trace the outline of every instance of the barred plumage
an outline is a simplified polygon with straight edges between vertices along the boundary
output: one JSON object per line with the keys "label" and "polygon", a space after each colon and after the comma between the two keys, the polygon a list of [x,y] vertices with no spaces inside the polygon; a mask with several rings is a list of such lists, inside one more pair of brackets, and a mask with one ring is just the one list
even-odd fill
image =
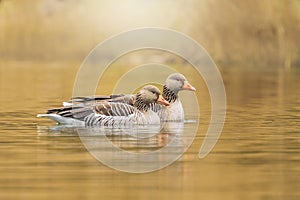
{"label": "barred plumage", "polygon": [[[143,88],[137,95],[132,96],[119,96],[120,100],[113,99],[110,101],[104,101],[102,100],[95,103],[88,102],[88,104],[84,102],[79,103],[73,106],[68,106],[56,109],[52,109],[48,110],[47,114],[38,116],[44,117],[48,117],[60,123],[67,122],[71,120],[60,120],[63,118],[69,118],[80,121],[84,122],[87,126],[119,126],[135,124],[160,124],[160,119],[157,114],[150,110],[150,104],[156,102],[161,102],[167,105],[169,104],[162,96],[158,88],[154,86],[148,85]],[[130,103],[133,99],[132,105],[126,103],[122,103],[125,101]]]}
{"label": "barred plumage", "polygon": [[[195,88],[191,86],[187,80],[183,75],[178,73],[174,73],[167,78],[165,83],[163,87],[163,91],[162,95],[170,104],[170,106],[166,107],[156,103],[152,103],[149,105],[150,109],[159,115],[161,121],[183,121],[184,117],[184,111],[180,100],[178,94],[182,90],[186,90],[195,91]],[[125,103],[131,105],[135,102],[135,98],[139,98],[138,95],[134,95],[126,94],[128,95],[121,94],[117,95],[111,95],[109,99],[107,96],[87,97],[79,98],[75,101],[87,104],[93,100],[97,102],[101,101],[101,102],[105,101],[110,102],[120,102]],[[146,109],[143,104],[135,106],[141,110]]]}

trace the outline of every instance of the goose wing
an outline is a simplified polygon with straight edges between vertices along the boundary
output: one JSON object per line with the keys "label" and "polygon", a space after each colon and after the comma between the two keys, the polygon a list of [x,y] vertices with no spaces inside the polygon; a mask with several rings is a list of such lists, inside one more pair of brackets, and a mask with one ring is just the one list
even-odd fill
{"label": "goose wing", "polygon": [[68,103],[74,104],[78,104],[82,103],[86,105],[105,102],[105,101],[110,102],[116,102],[123,103],[131,105],[133,105],[135,97],[135,95],[129,94],[112,94],[114,95],[106,96],[96,96],[78,97],[72,98]]}
{"label": "goose wing", "polygon": [[94,113],[94,111],[93,106],[85,106],[82,104],[78,105],[68,106],[58,108],[50,109],[47,112],[47,114],[57,114],[63,117],[66,117],[81,120],[83,121],[85,117],[93,113]]}
{"label": "goose wing", "polygon": [[129,104],[117,102],[102,102],[104,103],[96,104],[93,109],[96,114],[99,114],[107,116],[129,116],[133,114],[135,113],[133,112],[137,112],[137,109]]}
{"label": "goose wing", "polygon": [[57,114],[63,117],[67,117],[76,119],[80,120],[84,120],[85,117],[93,113],[100,114],[108,116],[128,116],[132,114],[137,109],[132,106],[134,101],[134,95],[123,95],[117,97],[105,100],[103,98],[99,101],[94,102],[96,101],[89,100],[88,103],[84,102],[83,102],[73,105],[66,106],[58,108],[50,109],[47,112],[47,114]]}
{"label": "goose wing", "polygon": [[93,113],[92,113],[84,118],[85,123],[92,126],[94,125],[115,126],[124,125],[132,123],[134,121],[138,120],[137,117],[140,113],[136,108],[130,105],[122,103],[108,102],[103,102],[100,104],[94,105],[93,109]]}

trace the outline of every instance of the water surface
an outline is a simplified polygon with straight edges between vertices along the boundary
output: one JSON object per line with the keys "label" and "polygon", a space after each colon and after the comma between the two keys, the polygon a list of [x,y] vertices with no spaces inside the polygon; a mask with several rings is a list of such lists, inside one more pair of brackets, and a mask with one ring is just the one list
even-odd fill
{"label": "water surface", "polygon": [[[0,199],[41,199],[63,198],[68,199],[98,198],[121,199],[119,198],[159,199],[300,199],[300,175],[300,90],[299,85],[300,69],[282,69],[228,68],[221,71],[224,81],[228,98],[227,117],[223,132],[217,144],[211,153],[206,158],[199,160],[198,153],[209,123],[209,106],[207,102],[207,96],[203,89],[196,91],[201,104],[200,108],[201,114],[196,123],[189,123],[185,124],[179,144],[189,139],[188,133],[196,127],[197,132],[193,143],[179,160],[168,167],[155,172],[138,175],[120,172],[109,168],[97,161],[85,148],[77,134],[70,128],[53,130],[54,123],[45,119],[36,119],[35,115],[44,111],[50,107],[58,106],[59,102],[69,99],[72,94],[72,88],[79,63],[47,63],[15,62],[2,62],[0,68],[0,106],[0,149]],[[127,135],[116,135],[110,136],[111,141],[122,148],[131,151],[151,151],[163,147],[170,139],[168,134],[161,134],[146,141],[138,142]],[[191,71],[185,71],[191,81],[197,88],[198,84]],[[185,104],[188,111],[194,109]],[[188,118],[196,117],[192,113]],[[202,100],[199,96],[206,96]]]}

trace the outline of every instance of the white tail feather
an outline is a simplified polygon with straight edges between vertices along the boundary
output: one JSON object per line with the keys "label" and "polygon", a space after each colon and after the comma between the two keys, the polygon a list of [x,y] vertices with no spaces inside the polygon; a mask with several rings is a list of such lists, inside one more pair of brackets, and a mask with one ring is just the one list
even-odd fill
{"label": "white tail feather", "polygon": [[84,122],[76,119],[65,117],[63,117],[57,114],[38,114],[37,117],[45,117],[51,119],[60,124],[66,124],[79,126],[83,126],[84,124]]}
{"label": "white tail feather", "polygon": [[62,103],[64,107],[71,106],[73,105],[73,103],[65,102]]}

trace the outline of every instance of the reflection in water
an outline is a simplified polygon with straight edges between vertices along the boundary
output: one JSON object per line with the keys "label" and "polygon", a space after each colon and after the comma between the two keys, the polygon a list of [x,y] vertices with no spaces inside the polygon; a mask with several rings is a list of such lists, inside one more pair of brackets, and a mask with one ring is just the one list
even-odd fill
{"label": "reflection in water", "polygon": [[182,136],[184,129],[184,123],[182,122],[165,122],[162,129],[160,134],[158,136],[157,134],[158,145],[159,147],[163,147],[170,143],[171,140],[173,140],[174,147],[175,146],[181,147],[183,146],[182,141]]}
{"label": "reflection in water", "polygon": [[111,128],[113,127],[74,127],[66,125],[60,125],[47,128],[43,127],[38,127],[39,136],[50,134],[70,133],[72,134],[77,133],[88,151],[98,160],[109,167],[123,171],[134,173],[143,173],[157,170],[167,166],[178,159],[184,152],[192,142],[196,132],[196,130],[190,129],[190,137],[187,137],[183,142],[182,137],[184,129],[184,123],[180,122],[166,122],[161,125],[151,125],[143,126],[137,125],[133,127]]}
{"label": "reflection in water", "polygon": [[[223,132],[212,152],[204,159],[198,159],[198,152],[206,132],[210,117],[207,95],[205,89],[189,70],[185,72],[193,84],[201,88],[196,92],[200,105],[200,121],[185,121],[181,134],[174,136],[164,128],[154,137],[137,140],[129,135],[120,134],[108,135],[108,140],[114,145],[129,152],[140,153],[151,152],[162,148],[174,141],[174,148],[182,148],[193,139],[193,131],[197,130],[193,143],[185,152],[181,158],[166,168],[155,172],[137,175],[119,172],[105,166],[93,158],[86,150],[76,132],[69,127],[53,127],[53,121],[35,118],[37,113],[42,113],[49,107],[57,107],[57,103],[69,99],[77,69],[70,63],[49,63],[11,62],[0,66],[1,72],[0,97],[0,195],[0,199],[50,199],[54,198],[75,199],[137,199],[146,199],[150,197],[157,199],[226,199],[230,200],[249,199],[299,199],[300,178],[300,139],[299,135],[300,125],[300,90],[299,85],[300,69],[287,70],[279,69],[268,70],[244,68],[223,68],[222,71],[228,99],[227,116]],[[194,108],[182,97],[188,119],[192,119]],[[118,70],[113,71],[104,77],[115,82]],[[93,144],[93,138],[106,137],[98,135],[87,137]],[[94,144],[98,150],[101,145]],[[60,66],[72,66],[67,69]],[[66,79],[65,74],[71,77]]]}

